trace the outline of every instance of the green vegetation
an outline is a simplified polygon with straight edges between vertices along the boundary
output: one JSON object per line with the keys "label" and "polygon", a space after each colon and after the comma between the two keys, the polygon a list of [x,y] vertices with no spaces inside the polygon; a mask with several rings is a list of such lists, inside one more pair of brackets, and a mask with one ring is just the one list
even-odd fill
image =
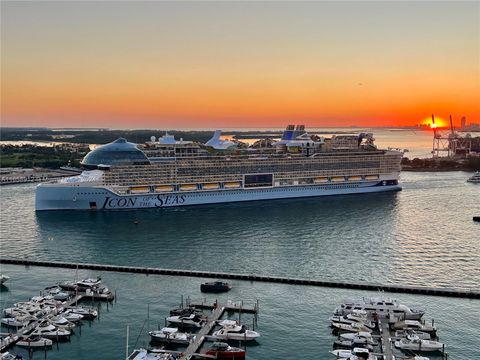
{"label": "green vegetation", "polygon": [[80,162],[86,152],[77,152],[59,147],[46,147],[27,145],[20,146],[6,145],[0,146],[0,167],[13,167],[30,168],[34,167],[51,168],[57,168],[68,165],[77,167],[80,166]]}

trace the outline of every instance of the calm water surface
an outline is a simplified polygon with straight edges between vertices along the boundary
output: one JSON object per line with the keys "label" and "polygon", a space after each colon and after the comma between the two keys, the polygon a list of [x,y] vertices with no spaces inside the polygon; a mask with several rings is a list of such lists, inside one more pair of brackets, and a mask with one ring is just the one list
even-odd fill
{"label": "calm water surface", "polygon": [[[472,216],[480,214],[480,186],[464,182],[469,174],[461,172],[435,173],[405,173],[401,174],[403,191],[397,193],[203,206],[183,208],[121,212],[34,212],[34,184],[1,187],[0,237],[2,257],[25,257],[33,259],[251,273],[331,280],[377,282],[470,289],[480,291],[480,224],[472,222]],[[343,298],[370,295],[366,292],[271,284],[237,282],[228,297],[235,300],[260,301],[259,331],[263,334],[259,345],[248,348],[248,359],[326,359],[333,340],[326,319]],[[48,359],[120,359],[125,351],[125,330],[128,324],[131,328],[130,347],[144,345],[148,340],[145,327],[156,328],[170,309],[179,303],[181,294],[199,298],[199,279],[106,273],[101,274],[107,284],[119,292],[119,302],[107,311],[102,307],[101,320],[83,328],[82,335],[76,334],[70,344],[60,344],[60,351],[48,352]],[[440,339],[445,342],[451,359],[480,358],[478,347],[478,319],[480,315],[480,301],[403,295],[394,295],[409,305],[424,308],[438,326]],[[75,277],[74,271],[2,266],[2,272],[13,277],[7,289],[2,287],[1,302],[3,307],[32,296],[44,287],[60,280]],[[149,323],[142,329],[147,317],[147,304],[150,304]],[[99,275],[84,271],[81,275]],[[250,321],[247,315],[242,321]]]}

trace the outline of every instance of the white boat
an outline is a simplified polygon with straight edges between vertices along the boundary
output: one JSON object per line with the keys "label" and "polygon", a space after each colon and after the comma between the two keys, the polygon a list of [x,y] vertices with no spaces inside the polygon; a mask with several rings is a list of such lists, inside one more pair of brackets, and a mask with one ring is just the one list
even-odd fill
{"label": "white boat", "polygon": [[62,313],[62,316],[67,320],[73,323],[76,323],[82,320],[84,317],[83,315],[76,313],[69,309]]}
{"label": "white boat", "polygon": [[415,356],[411,357],[405,358],[405,360],[430,360],[430,358],[422,356]]}
{"label": "white boat", "polygon": [[92,308],[87,308],[78,306],[76,307],[71,307],[66,310],[70,312],[73,314],[77,314],[83,316],[84,319],[91,320],[97,317],[98,315],[98,311]]}
{"label": "white boat", "polygon": [[69,321],[64,317],[62,315],[51,318],[50,317],[47,321],[53,325],[61,329],[69,330],[70,331],[74,329],[76,327],[74,323]]}
{"label": "white boat", "polygon": [[369,328],[360,323],[350,323],[352,324],[339,323],[333,322],[331,325],[334,329],[339,331],[352,333],[353,332],[370,332],[373,331]]}
{"label": "white boat", "polygon": [[227,325],[212,334],[216,338],[222,340],[229,340],[248,341],[252,341],[257,339],[260,335],[258,332],[247,329],[245,325]]}
{"label": "white boat", "polygon": [[31,315],[27,315],[23,316],[13,317],[1,318],[0,323],[8,327],[22,327],[27,325],[31,322],[37,320],[37,318]]}
{"label": "white boat", "polygon": [[442,351],[444,348],[444,344],[440,342],[429,340],[422,340],[415,336],[408,336],[407,338],[403,338],[395,342],[395,347],[396,347],[402,350],[425,352]]}
{"label": "white boat", "polygon": [[205,321],[204,319],[197,314],[188,314],[190,315],[171,316],[166,318],[166,320],[170,323],[176,324],[182,327],[198,327],[198,328],[202,327]]}
{"label": "white boat", "polygon": [[339,349],[330,351],[330,353],[334,355],[338,358],[345,359],[360,359],[376,360],[377,358],[375,355],[371,354],[369,350],[365,348],[355,348],[352,350]]}
{"label": "white boat", "polygon": [[421,339],[424,340],[431,340],[431,335],[428,333],[420,331],[410,330],[399,330],[395,331],[395,337],[400,338],[405,338],[408,336],[416,336]]}
{"label": "white boat", "polygon": [[152,341],[164,342],[182,344],[189,344],[191,340],[195,338],[193,335],[180,332],[178,332],[178,328],[165,327],[160,330],[149,331],[149,334]]}
{"label": "white boat", "polygon": [[368,351],[373,351],[373,346],[367,343],[365,339],[358,341],[358,342],[354,340],[345,340],[337,339],[336,341],[335,339],[333,346],[334,348],[345,349],[352,349],[356,347],[360,347],[370,350]]}
{"label": "white boat", "polygon": [[15,344],[16,346],[32,348],[41,348],[48,347],[52,346],[53,342],[52,340],[45,338],[39,337],[35,337],[29,336],[31,337],[23,338],[20,340]]}
{"label": "white boat", "polygon": [[480,183],[480,171],[476,171],[478,172],[475,172],[473,176],[470,177],[467,181],[467,182],[474,183]]}
{"label": "white boat", "polygon": [[136,349],[128,356],[127,360],[177,360],[177,357],[175,355],[164,350],[156,350]]}
{"label": "white boat", "polygon": [[70,298],[70,294],[62,291],[60,287],[54,286],[56,287],[51,288],[47,288],[49,295],[51,295],[52,296],[54,300],[61,301],[66,301]]}
{"label": "white boat", "polygon": [[361,324],[371,329],[375,329],[376,325],[375,323],[366,319],[359,318],[350,314],[345,315],[347,316],[333,316],[328,319],[333,323],[353,324],[354,323]]}
{"label": "white boat", "polygon": [[373,338],[371,332],[353,332],[349,333],[343,333],[339,335],[339,338],[343,340],[352,340],[356,338],[363,339],[367,340],[369,344],[370,343],[373,344]]}
{"label": "white boat", "polygon": [[405,305],[400,303],[396,299],[386,298],[380,298],[372,297],[374,298],[352,299],[346,300],[339,306],[335,309],[334,315],[346,315],[356,311],[365,311],[370,314],[386,315],[393,314],[398,316],[403,315],[406,319],[417,320],[421,319],[425,311],[412,309]]}
{"label": "white boat", "polygon": [[3,285],[6,281],[10,279],[11,278],[5,275],[1,274],[0,275],[0,284]]}
{"label": "white boat", "polygon": [[68,330],[59,328],[47,322],[43,322],[37,326],[31,334],[32,336],[36,336],[43,337],[54,340],[63,340],[68,338],[71,334],[72,333]]}
{"label": "white boat", "polygon": [[435,336],[436,332],[436,327],[427,325],[415,320],[403,320],[405,321],[400,321],[393,324],[392,327],[393,330],[412,330],[424,332],[428,333],[432,336]]}

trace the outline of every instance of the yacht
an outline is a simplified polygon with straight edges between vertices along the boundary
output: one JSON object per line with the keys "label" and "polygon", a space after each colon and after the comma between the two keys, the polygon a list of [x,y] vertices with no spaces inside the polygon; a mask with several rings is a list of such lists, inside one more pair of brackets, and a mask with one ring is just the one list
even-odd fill
{"label": "yacht", "polygon": [[334,329],[338,331],[351,333],[354,332],[371,332],[372,330],[361,323],[354,322],[354,323],[347,324],[343,323],[339,323],[333,322],[331,325]]}
{"label": "yacht", "polygon": [[228,325],[221,328],[220,330],[216,331],[212,334],[215,338],[223,340],[253,341],[257,339],[260,335],[258,332],[247,329],[245,325]]}
{"label": "yacht", "polygon": [[72,333],[68,330],[62,329],[51,324],[47,322],[43,322],[37,326],[31,334],[33,336],[38,336],[54,340],[65,340],[69,338]]}
{"label": "yacht", "polygon": [[366,319],[368,318],[362,318],[356,317],[351,314],[348,314],[344,316],[333,316],[328,319],[333,323],[352,324],[354,323],[361,324],[371,329],[374,329],[377,325],[373,322]]}
{"label": "yacht", "polygon": [[29,336],[29,337],[19,340],[15,345],[17,346],[31,348],[43,348],[52,346],[53,341],[49,339],[36,336]]}
{"label": "yacht", "polygon": [[371,354],[369,350],[365,348],[355,348],[352,350],[339,349],[330,351],[330,353],[341,359],[361,359],[376,360],[377,358],[375,355]]}
{"label": "yacht", "polygon": [[339,306],[335,310],[334,315],[346,315],[356,311],[365,311],[370,314],[386,315],[391,314],[402,316],[406,319],[415,320],[421,319],[425,312],[421,310],[412,309],[405,305],[400,303],[396,299],[386,298],[364,298],[362,299],[352,299],[346,300]]}
{"label": "yacht", "polygon": [[415,336],[408,336],[407,338],[403,338],[395,342],[395,347],[396,347],[402,350],[414,351],[425,352],[429,352],[440,351],[444,350],[444,344],[440,342],[429,340],[423,340]]}
{"label": "yacht", "polygon": [[240,348],[230,346],[226,343],[222,342],[214,342],[210,348],[205,352],[206,355],[210,355],[215,356],[216,359],[226,359],[241,360],[245,359],[245,350]]}
{"label": "yacht", "polygon": [[435,336],[436,334],[436,327],[427,325],[415,320],[403,320],[405,321],[400,321],[393,324],[392,327],[393,330],[412,330],[424,332],[430,334],[431,336]]}
{"label": "yacht", "polygon": [[400,338],[405,338],[408,336],[416,336],[421,339],[424,340],[431,340],[431,336],[429,333],[407,329],[408,330],[399,330],[395,331],[395,337]]}
{"label": "yacht", "polygon": [[480,183],[480,171],[476,171],[473,176],[470,177],[467,181],[467,182],[474,183]]}
{"label": "yacht", "polygon": [[167,317],[166,319],[169,323],[176,324],[182,327],[194,327],[201,328],[205,322],[204,318],[199,315],[194,313],[194,314],[185,315],[173,316]]}
{"label": "yacht", "polygon": [[196,337],[189,334],[178,332],[178,328],[165,327],[160,330],[149,331],[149,334],[152,341],[161,342],[181,344],[189,344],[191,340]]}
{"label": "yacht", "polygon": [[98,315],[98,311],[92,308],[87,308],[78,306],[76,307],[72,307],[68,308],[67,312],[72,312],[70,313],[75,314],[83,316],[83,318],[87,320],[91,320],[95,319]]}

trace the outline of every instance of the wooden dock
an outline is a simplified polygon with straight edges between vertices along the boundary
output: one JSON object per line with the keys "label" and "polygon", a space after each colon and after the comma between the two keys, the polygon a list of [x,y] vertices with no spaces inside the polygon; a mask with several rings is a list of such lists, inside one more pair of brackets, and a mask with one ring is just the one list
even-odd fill
{"label": "wooden dock", "polygon": [[386,317],[380,317],[378,320],[378,326],[380,333],[381,346],[382,354],[384,360],[395,360],[395,356],[393,355],[392,342],[390,335],[390,332],[388,320]]}
{"label": "wooden dock", "polygon": [[205,336],[209,335],[212,330],[225,311],[225,306],[218,306],[207,318],[207,322],[200,330],[196,335],[195,339],[187,348],[182,354],[179,359],[185,360],[189,360],[193,358],[200,348],[205,340]]}
{"label": "wooden dock", "polygon": [[23,259],[1,258],[0,264],[65,268],[76,269],[85,269],[99,271],[104,271],[134,273],[175,276],[196,277],[204,278],[227,279],[288,284],[295,285],[317,286],[324,287],[388,292],[397,293],[404,293],[435,296],[456,297],[461,298],[480,299],[480,291],[475,291],[458,289],[422,287],[403,285],[394,285],[359,283],[353,283],[337,281],[331,281],[271,276],[266,276],[251,274],[241,274],[218,272],[186,270],[157,268],[138,267],[84,263],[50,262],[52,261],[38,261]]}

